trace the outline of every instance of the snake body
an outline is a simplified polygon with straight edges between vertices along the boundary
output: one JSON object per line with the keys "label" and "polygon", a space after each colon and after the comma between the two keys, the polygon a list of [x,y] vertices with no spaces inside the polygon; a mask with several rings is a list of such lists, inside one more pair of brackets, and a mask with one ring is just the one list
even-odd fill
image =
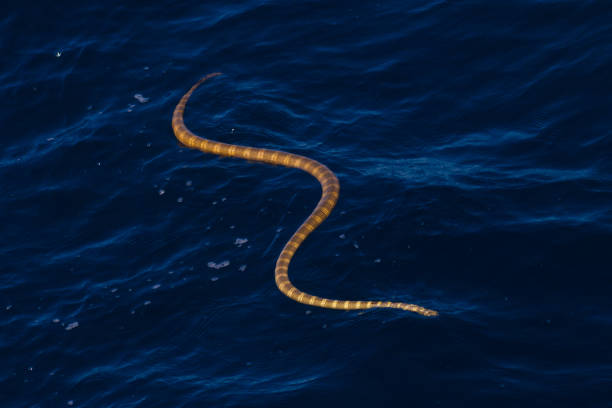
{"label": "snake body", "polygon": [[291,237],[282,250],[276,262],[275,271],[275,281],[279,290],[288,297],[300,303],[323,308],[346,310],[355,310],[375,308],[394,308],[413,312],[426,316],[436,316],[437,312],[417,305],[398,302],[382,301],[354,301],[323,298],[300,291],[291,282],[288,275],[288,268],[295,253],[305,239],[329,216],[339,197],[339,182],[334,173],[326,166],[310,158],[282,151],[229,144],[211,140],[200,137],[191,132],[184,124],[183,116],[187,102],[194,91],[205,81],[222,74],[218,73],[211,73],[202,78],[185,93],[176,106],[173,114],[172,123],[173,132],[178,140],[187,147],[221,156],[240,158],[245,160],[271,164],[300,169],[312,175],[320,182],[322,189],[322,195],[315,209]]}

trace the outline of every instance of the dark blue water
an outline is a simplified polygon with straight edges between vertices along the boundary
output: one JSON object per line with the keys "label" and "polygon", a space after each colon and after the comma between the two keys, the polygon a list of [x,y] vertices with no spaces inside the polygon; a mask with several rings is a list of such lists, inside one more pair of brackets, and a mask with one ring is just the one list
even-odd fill
{"label": "dark blue water", "polygon": [[[369,2],[289,1],[211,2],[58,2],[45,4],[15,3],[0,15],[0,122],[2,126],[0,161],[0,397],[2,407],[492,407],[612,407],[612,277],[612,4],[607,1],[409,1]],[[338,312],[307,307],[289,300],[274,287],[273,266],[281,247],[316,204],[320,190],[316,181],[300,171],[219,158],[179,147],[170,129],[171,112],[181,95],[204,74],[217,71],[225,73],[196,91],[184,117],[193,132],[215,140],[284,150],[313,157],[329,166],[341,180],[341,200],[330,218],[300,248],[289,272],[297,287],[322,297],[413,302],[440,311],[439,318],[424,318],[401,311]]]}

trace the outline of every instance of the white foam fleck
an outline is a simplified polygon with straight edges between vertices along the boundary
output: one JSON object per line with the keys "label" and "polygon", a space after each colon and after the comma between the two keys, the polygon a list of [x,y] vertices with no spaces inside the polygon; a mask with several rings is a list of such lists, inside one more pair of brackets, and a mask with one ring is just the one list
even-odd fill
{"label": "white foam fleck", "polygon": [[376,258],[374,261],[374,263],[380,263],[381,261],[381,259],[380,258]]}
{"label": "white foam fleck", "polygon": [[345,239],[346,237],[346,235],[344,234],[342,234],[340,235],[339,236],[340,239]]}
{"label": "white foam fleck", "polygon": [[151,288],[155,290],[160,288],[161,286],[160,284],[156,284]]}
{"label": "white foam fleck", "polygon": [[359,247],[358,243],[356,242],[353,243],[354,248],[358,249]]}
{"label": "white foam fleck", "polygon": [[68,331],[73,329],[79,327],[79,324],[76,320],[75,322],[69,323],[64,329]]}
{"label": "white foam fleck", "polygon": [[149,101],[149,98],[145,97],[141,94],[137,93],[138,94],[134,94],[134,98],[140,102],[141,103],[145,103]]}
{"label": "white foam fleck", "polygon": [[234,242],[234,244],[240,247],[244,244],[248,242],[248,239],[246,238],[236,238]]}
{"label": "white foam fleck", "polygon": [[229,228],[233,230],[234,228],[235,230],[235,225],[231,225]]}
{"label": "white foam fleck", "polygon": [[191,180],[187,180],[185,184],[185,185],[189,187],[190,186],[192,186],[192,182]]}
{"label": "white foam fleck", "polygon": [[183,201],[183,197],[178,197],[177,200],[178,203],[182,203]]}
{"label": "white foam fleck", "polygon": [[216,282],[219,278],[220,277],[214,276],[209,279],[213,282]]}
{"label": "white foam fleck", "polygon": [[230,261],[229,260],[225,260],[219,263],[216,263],[212,261],[208,262],[207,265],[208,267],[213,269],[217,269],[217,270],[228,266],[230,265]]}
{"label": "white foam fleck", "polygon": [[165,190],[163,189],[159,189],[158,193],[160,196],[164,194],[165,194]]}
{"label": "white foam fleck", "polygon": [[74,405],[74,401],[73,400],[69,400],[68,402],[67,400],[67,405],[72,406]]}
{"label": "white foam fleck", "polygon": [[247,266],[245,263],[243,266],[242,264],[239,268],[239,271],[244,272],[246,270]]}
{"label": "white foam fleck", "polygon": [[7,305],[5,309],[8,311],[9,310],[14,306],[10,305]]}
{"label": "white foam fleck", "polygon": [[54,322],[52,323],[59,323],[60,321],[60,319],[56,318],[55,317],[52,321]]}
{"label": "white foam fleck", "polygon": [[146,300],[143,304],[146,306],[150,305],[151,303],[151,301],[150,300]]}

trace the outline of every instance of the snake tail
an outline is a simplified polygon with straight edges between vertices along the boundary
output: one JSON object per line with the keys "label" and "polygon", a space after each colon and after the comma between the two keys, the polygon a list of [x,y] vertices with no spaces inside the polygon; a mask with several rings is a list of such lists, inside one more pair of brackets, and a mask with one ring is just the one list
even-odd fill
{"label": "snake tail", "polygon": [[392,308],[405,310],[425,316],[437,316],[437,311],[429,309],[413,304],[385,301],[358,301],[329,299],[311,295],[300,290],[291,283],[288,273],[290,263],[295,253],[304,241],[330,214],[338,199],[340,186],[337,177],[328,167],[310,158],[282,151],[229,144],[203,138],[194,134],[185,126],[183,117],[186,105],[191,95],[202,83],[211,78],[221,75],[221,73],[212,73],[203,77],[184,94],[176,106],[172,118],[172,129],[179,142],[190,148],[221,156],[238,158],[254,162],[258,162],[300,169],[312,175],[320,182],[322,190],[321,198],[313,211],[291,237],[282,250],[276,262],[275,271],[275,281],[279,290],[288,297],[302,304],[330,309],[349,310],[358,310],[376,308]]}

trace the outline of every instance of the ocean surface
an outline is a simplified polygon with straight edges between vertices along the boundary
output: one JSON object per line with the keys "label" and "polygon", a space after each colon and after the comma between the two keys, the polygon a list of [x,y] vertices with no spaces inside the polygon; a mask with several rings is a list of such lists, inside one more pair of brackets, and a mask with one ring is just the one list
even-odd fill
{"label": "ocean surface", "polygon": [[[423,0],[355,2],[293,1],[12,2],[0,14],[0,124],[0,406],[10,407],[612,407],[612,2],[605,0],[429,1]],[[273,281],[274,262],[284,244],[317,203],[321,190],[316,180],[301,171],[208,155],[178,145],[170,127],[172,110],[184,92],[204,74],[224,72],[197,90],[186,107],[185,122],[194,133],[214,140],[288,151],[314,158],[336,172],[341,184],[340,201],[330,217],[299,249],[288,273],[297,287],[309,293],[338,299],[403,301],[438,310],[439,317],[427,318],[399,310],[333,311],[301,305],[280,294]]]}

